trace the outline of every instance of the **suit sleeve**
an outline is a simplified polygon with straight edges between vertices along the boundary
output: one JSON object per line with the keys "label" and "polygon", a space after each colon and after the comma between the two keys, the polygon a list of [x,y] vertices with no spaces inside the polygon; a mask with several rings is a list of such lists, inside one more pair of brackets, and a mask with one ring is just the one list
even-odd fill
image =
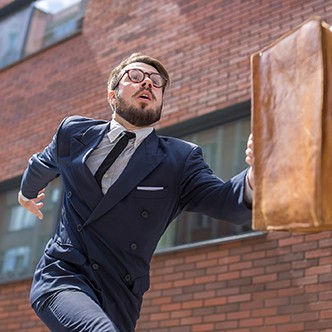
{"label": "suit sleeve", "polygon": [[245,170],[226,182],[217,177],[203,160],[201,147],[195,147],[187,159],[185,165],[181,185],[181,193],[180,202],[182,209],[187,211],[198,212],[205,214],[213,218],[220,219],[234,223],[240,224],[251,220],[251,211],[248,207],[244,199],[245,177],[248,170]]}
{"label": "suit sleeve", "polygon": [[52,140],[48,146],[41,152],[34,154],[29,160],[27,167],[24,172],[22,177],[21,184],[21,192],[26,198],[31,199],[37,197],[39,191],[44,188],[54,179],[59,176],[58,155],[57,156],[58,148],[58,143],[59,135],[62,126],[65,120],[60,124]]}

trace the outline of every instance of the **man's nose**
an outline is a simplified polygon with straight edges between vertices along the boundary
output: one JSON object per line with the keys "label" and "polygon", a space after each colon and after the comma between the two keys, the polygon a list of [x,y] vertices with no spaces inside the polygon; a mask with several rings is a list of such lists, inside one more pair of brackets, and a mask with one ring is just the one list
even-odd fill
{"label": "man's nose", "polygon": [[149,86],[151,89],[153,85],[152,81],[148,75],[145,75],[142,85],[145,86]]}

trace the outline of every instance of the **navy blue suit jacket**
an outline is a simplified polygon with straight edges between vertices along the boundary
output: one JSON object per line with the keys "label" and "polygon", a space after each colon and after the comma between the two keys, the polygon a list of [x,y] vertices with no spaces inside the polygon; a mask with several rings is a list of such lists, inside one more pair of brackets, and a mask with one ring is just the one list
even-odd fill
{"label": "navy blue suit jacket", "polygon": [[[63,289],[73,288],[82,290],[94,298],[111,317],[121,331],[133,331],[139,315],[143,294],[149,287],[149,264],[159,239],[173,219],[183,211],[197,211],[219,219],[228,220],[234,223],[242,223],[251,219],[251,213],[244,201],[244,193],[245,171],[225,183],[215,176],[203,160],[201,149],[196,145],[173,138],[157,136],[154,131],[146,138],[138,148],[120,177],[105,196],[85,163],[87,158],[109,129],[109,122],[76,116],[65,119],[59,127],[51,143],[42,152],[32,156],[22,178],[21,189],[24,196],[34,198],[40,190],[60,174],[64,188],[64,199],[60,220],[54,235],[47,245],[35,272],[31,293],[32,303],[43,295]],[[156,191],[140,190],[140,187],[162,187],[165,189]]]}

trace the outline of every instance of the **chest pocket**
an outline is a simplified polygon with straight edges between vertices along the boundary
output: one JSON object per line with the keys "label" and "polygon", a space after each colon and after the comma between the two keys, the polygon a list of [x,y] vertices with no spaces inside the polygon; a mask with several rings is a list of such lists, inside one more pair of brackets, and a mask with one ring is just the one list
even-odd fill
{"label": "chest pocket", "polygon": [[149,199],[158,199],[163,198],[167,196],[169,191],[168,188],[162,187],[153,187],[141,186],[136,187],[135,196],[136,198]]}

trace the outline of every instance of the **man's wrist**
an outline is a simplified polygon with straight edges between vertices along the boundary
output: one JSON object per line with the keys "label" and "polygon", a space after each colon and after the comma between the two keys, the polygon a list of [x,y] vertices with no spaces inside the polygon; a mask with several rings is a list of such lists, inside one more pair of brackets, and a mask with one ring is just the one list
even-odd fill
{"label": "man's wrist", "polygon": [[250,190],[253,191],[254,190],[252,185],[251,184],[249,177],[249,175],[250,169],[246,175],[246,183]]}
{"label": "man's wrist", "polygon": [[20,199],[26,202],[30,201],[30,199],[24,196],[20,190],[19,195]]}
{"label": "man's wrist", "polygon": [[253,199],[253,189],[251,185],[249,179],[249,177],[248,172],[245,177],[245,183],[244,196],[244,200],[251,206]]}

